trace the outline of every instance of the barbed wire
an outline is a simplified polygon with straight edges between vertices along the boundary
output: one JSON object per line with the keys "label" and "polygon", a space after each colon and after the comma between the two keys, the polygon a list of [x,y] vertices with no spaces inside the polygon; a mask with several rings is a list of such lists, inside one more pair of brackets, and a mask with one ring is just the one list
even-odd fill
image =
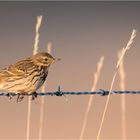
{"label": "barbed wire", "polygon": [[[71,95],[92,95],[92,94],[94,95],[99,94],[97,95],[105,96],[109,94],[109,91],[108,90],[100,89],[96,91],[90,91],[92,92],[88,91],[75,92],[73,91],[61,91],[60,86],[59,86],[57,91],[53,92],[39,93],[33,93],[27,94],[23,93],[22,95],[22,93],[19,95],[30,96],[31,96],[35,94],[35,95],[40,96],[45,96],[49,95],[52,96],[56,96]],[[111,94],[140,94],[140,91],[139,90],[133,91],[135,90],[124,90],[126,91],[114,90],[116,91],[111,91]],[[0,93],[0,96],[16,96],[19,94],[15,93]]]}

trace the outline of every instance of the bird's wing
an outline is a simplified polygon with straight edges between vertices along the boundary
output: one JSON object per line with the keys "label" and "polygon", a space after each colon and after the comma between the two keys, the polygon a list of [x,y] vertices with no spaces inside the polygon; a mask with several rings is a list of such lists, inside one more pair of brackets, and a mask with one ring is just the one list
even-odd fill
{"label": "bird's wing", "polygon": [[6,76],[7,77],[17,75],[18,76],[19,75],[26,74],[31,70],[32,70],[34,66],[32,61],[29,57],[28,59],[26,59],[19,61],[16,63],[12,65],[11,65],[7,68],[0,70],[0,78],[2,76]]}
{"label": "bird's wing", "polygon": [[0,70],[0,83],[12,77],[17,77],[21,75],[23,76],[24,75],[25,77],[29,75],[27,74],[32,71],[35,66],[32,61],[32,59],[29,58],[19,61],[16,63],[12,65],[11,65],[7,68]]}
{"label": "bird's wing", "polygon": [[32,61],[29,57],[28,59],[26,59],[19,61],[13,65],[10,65],[7,70],[8,70],[8,73],[14,75],[18,75],[27,74],[28,72],[28,71],[32,70],[34,66]]}

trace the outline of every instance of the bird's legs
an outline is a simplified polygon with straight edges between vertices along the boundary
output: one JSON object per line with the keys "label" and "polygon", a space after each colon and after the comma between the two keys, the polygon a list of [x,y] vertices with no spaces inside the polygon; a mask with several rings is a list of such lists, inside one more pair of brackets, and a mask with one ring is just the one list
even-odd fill
{"label": "bird's legs", "polygon": [[17,102],[17,103],[22,101],[25,95],[26,94],[28,93],[18,93]]}
{"label": "bird's legs", "polygon": [[37,94],[38,93],[34,92],[32,94],[32,100],[36,100],[34,99],[37,98]]}
{"label": "bird's legs", "polygon": [[[18,92],[17,103],[22,101],[25,95],[29,93],[21,92],[23,93],[19,93]],[[36,100],[34,99],[37,98],[37,94],[38,93],[34,92],[32,94],[32,100]]]}
{"label": "bird's legs", "polygon": [[7,95],[9,99],[10,100],[11,100],[13,96],[11,95],[13,94],[9,93]]}

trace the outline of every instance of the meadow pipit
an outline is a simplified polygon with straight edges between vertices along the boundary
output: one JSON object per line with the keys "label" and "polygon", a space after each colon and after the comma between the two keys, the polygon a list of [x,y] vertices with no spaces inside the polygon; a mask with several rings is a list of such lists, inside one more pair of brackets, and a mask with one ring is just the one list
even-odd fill
{"label": "meadow pipit", "polygon": [[18,95],[17,101],[23,100],[24,94],[31,94],[32,92],[32,99],[33,99],[38,96],[35,94],[38,89],[42,86],[45,81],[48,74],[48,69],[53,62],[56,61],[60,60],[61,59],[56,59],[52,57],[49,53],[45,52],[40,52],[42,53],[37,53],[37,54],[30,57],[17,62],[16,64],[11,65],[7,68],[0,70],[0,90],[3,91],[10,93],[17,93]]}

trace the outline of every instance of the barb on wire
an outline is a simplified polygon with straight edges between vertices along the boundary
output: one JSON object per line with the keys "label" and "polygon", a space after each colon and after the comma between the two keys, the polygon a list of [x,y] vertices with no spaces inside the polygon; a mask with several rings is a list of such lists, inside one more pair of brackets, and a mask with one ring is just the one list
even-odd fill
{"label": "barb on wire", "polygon": [[[100,89],[96,91],[90,91],[92,92],[88,91],[80,91],[82,92],[78,91],[80,92],[68,91],[62,91],[60,87],[61,86],[58,86],[58,90],[54,92],[38,93],[36,93],[36,95],[41,96],[47,96],[45,95],[56,96],[71,95],[86,95],[97,94],[103,96],[105,96],[109,94],[109,91],[107,90]],[[123,91],[117,90],[113,91],[111,91],[111,94],[140,94],[140,90],[135,90],[137,91],[133,90],[125,90]],[[10,97],[18,95],[17,93],[0,93],[0,96],[10,96]],[[27,94],[23,93],[22,95],[20,92],[20,95],[28,96],[32,96],[34,93]]]}

